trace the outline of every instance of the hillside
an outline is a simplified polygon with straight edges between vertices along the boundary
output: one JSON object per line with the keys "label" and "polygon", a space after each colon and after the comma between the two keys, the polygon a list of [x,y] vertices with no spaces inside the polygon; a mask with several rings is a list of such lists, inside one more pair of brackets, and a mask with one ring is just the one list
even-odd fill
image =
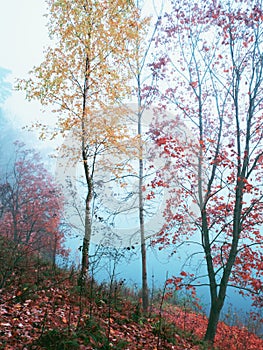
{"label": "hillside", "polygon": [[[0,298],[0,349],[8,350],[15,349],[33,350],[48,349],[90,350],[101,349],[127,349],[131,350],[140,349],[144,350],[165,349],[207,349],[201,340],[205,330],[207,320],[205,316],[172,304],[165,303],[160,307],[161,297],[154,302],[148,316],[144,317],[141,312],[140,299],[120,283],[115,283],[98,285],[92,280],[88,283],[85,289],[77,286],[76,279],[77,275],[75,271],[70,272],[52,267],[47,263],[31,258],[31,262],[27,261],[14,266],[11,274],[3,280],[4,265],[1,268],[2,286]],[[241,329],[220,323],[214,349],[244,350],[263,348],[263,341],[245,329]]]}

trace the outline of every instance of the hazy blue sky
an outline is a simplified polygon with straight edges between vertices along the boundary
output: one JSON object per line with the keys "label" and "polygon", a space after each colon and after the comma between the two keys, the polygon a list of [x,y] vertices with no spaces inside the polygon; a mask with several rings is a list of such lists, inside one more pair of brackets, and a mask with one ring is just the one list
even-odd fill
{"label": "hazy blue sky", "polygon": [[[39,64],[43,57],[43,47],[48,45],[48,39],[47,28],[45,27],[46,19],[43,15],[46,11],[46,5],[44,0],[11,0],[13,1],[0,0],[1,11],[0,12],[0,41],[1,45],[0,58],[0,67],[6,68],[12,71],[12,75],[7,78],[13,85],[15,78],[25,77],[27,73],[34,65]],[[13,92],[11,97],[6,102],[4,108],[6,114],[16,123],[23,125],[35,118],[39,110],[39,105],[36,103],[29,103],[25,101],[24,94],[17,92]]]}

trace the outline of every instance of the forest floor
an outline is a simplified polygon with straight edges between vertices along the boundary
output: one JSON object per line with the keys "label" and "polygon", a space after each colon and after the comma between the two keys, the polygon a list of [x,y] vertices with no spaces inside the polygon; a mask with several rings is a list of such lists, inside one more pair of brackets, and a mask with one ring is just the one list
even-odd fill
{"label": "forest floor", "polygon": [[[172,349],[176,350],[189,349],[206,349],[210,348],[202,340],[206,329],[207,319],[203,314],[165,300],[161,294],[156,296],[147,315],[143,314],[141,308],[141,300],[120,282],[99,285],[94,281],[89,281],[84,289],[77,285],[76,272],[53,268],[47,264],[38,262],[38,265],[16,266],[6,279],[0,292],[0,350],[35,350],[46,349],[69,350],[100,349],[153,350]],[[242,350],[263,349],[263,340],[243,327],[229,326],[220,321],[214,345],[214,349]]]}

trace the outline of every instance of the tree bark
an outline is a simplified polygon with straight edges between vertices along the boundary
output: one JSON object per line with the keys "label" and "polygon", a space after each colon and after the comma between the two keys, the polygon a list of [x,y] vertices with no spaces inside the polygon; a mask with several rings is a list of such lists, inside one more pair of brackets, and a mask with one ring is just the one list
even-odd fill
{"label": "tree bark", "polygon": [[87,196],[86,200],[85,217],[85,231],[83,239],[82,252],[82,259],[81,266],[80,281],[78,282],[82,283],[86,280],[88,276],[89,264],[89,249],[91,237],[91,213],[90,209],[91,201],[88,195]]}
{"label": "tree bark", "polygon": [[218,323],[223,304],[222,300],[218,300],[218,297],[216,300],[211,303],[211,306],[209,315],[208,324],[205,335],[204,340],[210,342],[212,345],[214,342],[214,340],[216,333]]}
{"label": "tree bark", "polygon": [[[141,248],[142,268],[142,299],[143,311],[146,313],[149,305],[147,275],[147,262],[146,247],[145,240],[144,219],[143,205],[142,190],[142,186],[140,186],[139,191],[139,214],[140,224],[141,244]],[[140,183],[141,181],[142,180],[140,176]]]}
{"label": "tree bark", "polygon": [[142,115],[141,111],[140,80],[138,76],[138,85],[139,89],[138,98],[138,132],[140,145],[139,146],[139,189],[138,187],[139,193],[139,214],[140,230],[141,242],[142,274],[142,301],[143,311],[146,313],[148,309],[149,303],[148,289],[147,276],[147,258],[146,254],[145,231],[145,225],[144,210],[143,187],[143,175],[144,177],[143,168],[143,155],[142,132],[142,120],[141,122]]}
{"label": "tree bark", "polygon": [[[87,154],[86,149],[88,141],[86,137],[86,131],[87,115],[86,106],[88,98],[88,90],[90,74],[90,61],[89,54],[87,54],[85,62],[85,76],[83,88],[84,93],[83,96],[82,117],[81,122],[81,133],[82,131],[81,139],[82,157],[87,188],[87,194],[85,204],[85,222],[83,242],[82,249],[82,253],[81,270],[79,280],[79,284],[82,285],[86,280],[88,276],[89,266],[89,249],[91,237],[91,204],[93,193],[93,185],[92,176],[90,173]],[[90,39],[90,32],[89,37]]]}

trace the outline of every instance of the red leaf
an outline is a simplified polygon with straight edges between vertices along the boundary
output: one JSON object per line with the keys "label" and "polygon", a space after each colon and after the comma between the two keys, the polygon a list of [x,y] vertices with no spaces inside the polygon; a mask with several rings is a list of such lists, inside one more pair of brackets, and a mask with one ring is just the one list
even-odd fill
{"label": "red leaf", "polygon": [[198,85],[198,81],[194,81],[196,82],[190,82],[191,87],[196,88]]}

